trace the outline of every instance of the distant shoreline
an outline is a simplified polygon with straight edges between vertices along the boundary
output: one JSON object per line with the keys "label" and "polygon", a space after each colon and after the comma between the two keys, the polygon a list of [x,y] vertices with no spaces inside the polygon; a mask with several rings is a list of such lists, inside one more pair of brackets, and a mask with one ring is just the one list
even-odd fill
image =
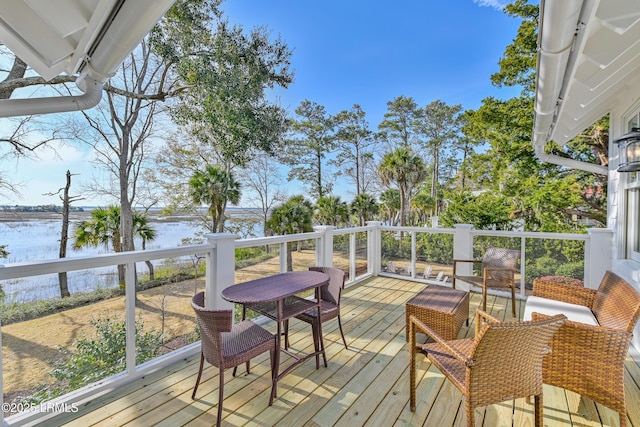
{"label": "distant shoreline", "polygon": [[[36,221],[39,220],[62,220],[62,214],[58,212],[45,211],[41,212],[26,211],[0,210],[0,222]],[[147,214],[151,222],[157,221],[168,222],[172,222],[188,220],[196,218],[193,214],[178,214],[167,216],[160,215],[161,209],[150,209]],[[255,214],[256,218],[261,219],[262,215],[258,208],[250,208],[228,207],[226,211],[227,216],[235,216]],[[85,211],[81,212],[75,211],[70,213],[70,221],[80,221],[89,218],[91,211],[93,207],[84,207]]]}

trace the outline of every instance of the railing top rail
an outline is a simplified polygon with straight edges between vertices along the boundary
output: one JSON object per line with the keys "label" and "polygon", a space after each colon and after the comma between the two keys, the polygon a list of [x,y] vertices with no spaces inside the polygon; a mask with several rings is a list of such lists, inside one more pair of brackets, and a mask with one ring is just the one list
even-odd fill
{"label": "railing top rail", "polygon": [[264,237],[248,239],[236,240],[235,243],[236,248],[244,248],[264,245],[291,242],[303,240],[308,240],[322,237],[325,234],[321,232],[307,232],[309,233],[288,234],[288,235]]}
{"label": "railing top rail", "polygon": [[381,226],[380,229],[386,231],[394,231],[413,232],[417,232],[439,234],[454,234],[456,229],[448,228],[443,228],[421,227],[394,226]]}
{"label": "railing top rail", "polygon": [[213,249],[216,245],[208,244],[202,244],[163,249],[143,250],[127,252],[103,254],[89,256],[44,260],[25,263],[17,263],[0,265],[0,280],[7,280],[42,275],[104,267],[158,259],[163,259],[204,253]]}
{"label": "railing top rail", "polygon": [[561,240],[580,240],[585,241],[590,239],[589,234],[565,233],[541,232],[508,231],[486,230],[476,230],[474,229],[469,232],[473,236],[500,236],[509,237],[532,238],[542,239]]}
{"label": "railing top rail", "polygon": [[333,234],[336,235],[343,235],[360,232],[364,232],[375,229],[371,226],[362,226],[360,227],[352,227],[337,229],[333,230]]}

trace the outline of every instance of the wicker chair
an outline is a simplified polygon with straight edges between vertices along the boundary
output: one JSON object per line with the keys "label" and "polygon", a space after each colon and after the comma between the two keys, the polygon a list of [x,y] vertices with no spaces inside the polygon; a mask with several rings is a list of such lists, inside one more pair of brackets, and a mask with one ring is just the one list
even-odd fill
{"label": "wicker chair", "polygon": [[[340,304],[342,291],[345,283],[345,272],[336,268],[310,266],[309,271],[318,271],[329,275],[329,285],[321,287],[321,321],[325,322],[332,319],[337,318],[340,332],[345,349],[348,348],[341,323],[340,314]],[[312,310],[294,317],[312,325],[315,346],[317,352],[319,344],[316,339],[317,335],[317,310]],[[284,322],[285,333],[285,348],[289,347],[288,334],[288,320]]]}
{"label": "wicker chair", "polygon": [[[456,286],[456,280],[460,280],[482,288],[482,292],[483,310],[486,312],[487,288],[503,288],[511,290],[512,300],[512,314],[516,318],[515,295],[515,274],[517,270],[517,264],[520,257],[520,251],[493,247],[489,247],[485,253],[482,260],[466,260],[454,259],[453,264],[453,290]],[[482,263],[482,276],[461,276],[456,274],[457,267],[457,263]]]}
{"label": "wicker chair", "polygon": [[[544,320],[524,322],[501,322],[480,310],[476,310],[476,333],[474,339],[444,340],[414,316],[410,316],[410,410],[416,411],[416,355],[421,352],[465,395],[467,426],[475,426],[475,408],[517,398],[535,396],[535,426],[543,427],[542,378],[542,356],[549,351],[548,343],[566,319],[562,314]],[[416,334],[419,330],[434,339],[434,343],[420,344],[416,343]]]}
{"label": "wicker chair", "polygon": [[[624,383],[624,366],[634,328],[640,316],[640,294],[627,282],[612,272],[607,270],[597,290],[582,287],[538,280],[534,280],[533,295],[540,297],[588,307],[593,313],[599,325],[593,326],[568,320],[551,341],[552,353],[544,357],[543,366],[543,379],[544,383],[568,389],[602,404],[618,412],[620,416],[620,426],[625,427],[627,423]],[[531,318],[536,319],[544,316],[534,312]]]}
{"label": "wicker chair", "polygon": [[270,351],[272,378],[272,394],[273,396],[274,379],[277,375],[277,366],[275,366],[276,336],[247,319],[237,324],[232,324],[233,311],[229,310],[216,310],[204,308],[204,292],[198,292],[192,299],[191,304],[196,313],[201,335],[201,357],[199,370],[192,396],[194,400],[201,377],[205,360],[214,366],[219,367],[219,398],[217,416],[217,426],[221,421],[223,400],[224,370],[232,367],[235,368],[242,363],[246,363],[246,369],[249,374],[249,360],[267,351]]}

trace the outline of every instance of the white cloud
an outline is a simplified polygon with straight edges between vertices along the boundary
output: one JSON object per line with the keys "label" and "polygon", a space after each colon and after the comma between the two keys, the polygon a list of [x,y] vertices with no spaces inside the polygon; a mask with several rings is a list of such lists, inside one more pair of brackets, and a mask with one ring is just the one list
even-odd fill
{"label": "white cloud", "polygon": [[496,9],[502,11],[507,4],[509,3],[508,1],[494,0],[472,0],[474,3],[482,7],[491,7]]}

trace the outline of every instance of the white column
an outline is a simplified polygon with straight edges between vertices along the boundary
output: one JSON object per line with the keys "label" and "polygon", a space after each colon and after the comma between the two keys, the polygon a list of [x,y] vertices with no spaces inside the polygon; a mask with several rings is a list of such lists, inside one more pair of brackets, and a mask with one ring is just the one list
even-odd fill
{"label": "white column", "polygon": [[372,227],[368,234],[368,267],[370,272],[375,276],[379,275],[381,268],[381,228],[382,222],[380,221],[367,221],[367,226]]}
{"label": "white column", "polygon": [[[473,229],[473,225],[469,224],[456,224],[455,228],[453,244],[453,259],[460,259],[469,260],[473,259],[473,237],[471,233]],[[473,272],[473,263],[458,263],[456,267],[456,274],[470,276]],[[469,290],[469,284],[461,281],[456,281],[456,289]]]}
{"label": "white column", "polygon": [[213,250],[207,253],[205,296],[205,306],[209,308],[224,309],[233,309],[233,304],[226,301],[221,297],[221,291],[225,288],[235,283],[235,241],[239,236],[229,233],[216,233],[204,235],[209,243],[215,246]]}
{"label": "white column", "polygon": [[316,248],[316,259],[319,266],[329,267],[333,267],[333,230],[337,229],[333,226],[314,226],[313,228],[315,232],[319,232],[323,233],[323,237],[320,240],[320,244]]}
{"label": "white column", "polygon": [[590,228],[587,232],[589,238],[585,243],[585,254],[584,279],[585,287],[597,289],[606,271],[612,269],[613,239],[613,230],[607,229]]}

